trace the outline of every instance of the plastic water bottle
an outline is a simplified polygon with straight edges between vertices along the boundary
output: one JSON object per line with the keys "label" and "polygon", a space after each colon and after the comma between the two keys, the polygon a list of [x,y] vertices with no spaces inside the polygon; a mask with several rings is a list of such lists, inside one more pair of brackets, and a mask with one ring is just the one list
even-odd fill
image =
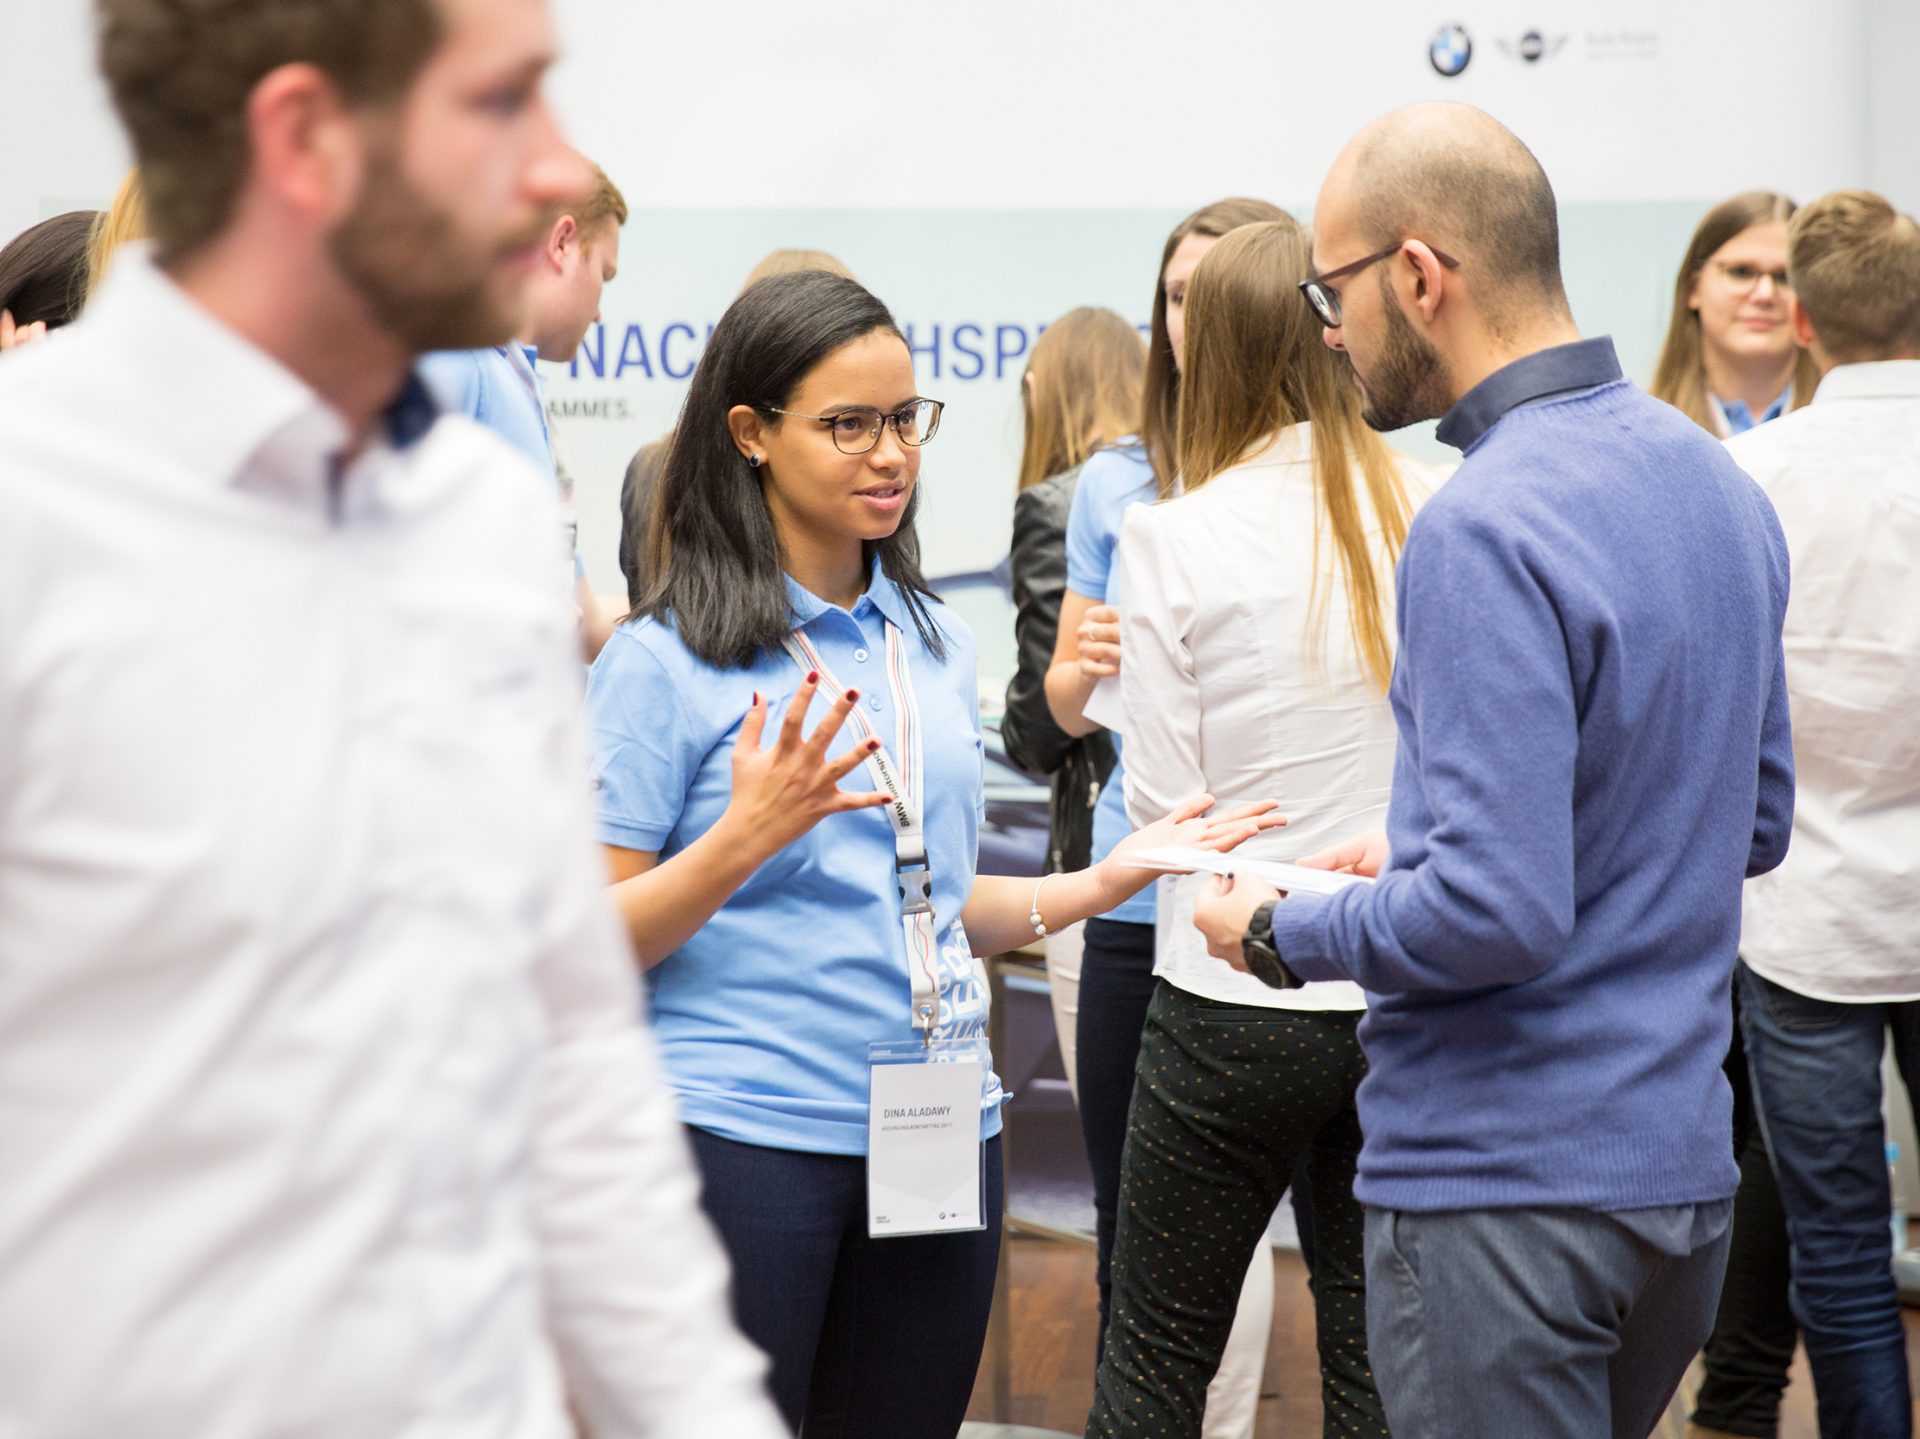
{"label": "plastic water bottle", "polygon": [[1906,1250],[1908,1221],[1904,1197],[1901,1192],[1897,1167],[1900,1154],[1898,1142],[1888,1141],[1885,1147],[1885,1156],[1889,1171],[1889,1191],[1891,1199],[1891,1230],[1893,1251],[1897,1255]]}

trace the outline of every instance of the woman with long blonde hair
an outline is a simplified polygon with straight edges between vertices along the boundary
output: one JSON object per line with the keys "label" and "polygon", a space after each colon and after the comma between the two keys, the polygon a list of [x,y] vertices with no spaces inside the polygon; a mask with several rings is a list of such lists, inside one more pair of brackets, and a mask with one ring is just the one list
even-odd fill
{"label": "woman with long blonde hair", "polygon": [[146,238],[149,231],[143,184],[138,166],[127,170],[116,190],[108,209],[98,213],[88,244],[86,293],[89,299],[98,290],[115,255],[129,242]]}
{"label": "woman with long blonde hair", "polygon": [[1787,223],[1798,208],[1786,195],[1754,190],[1731,197],[1710,209],[1697,225],[1676,278],[1669,327],[1649,393],[1677,407],[1707,429],[1724,439],[1810,401],[1819,374],[1812,358],[1795,344],[1789,328],[1790,285],[1787,272]]}
{"label": "woman with long blonde hair", "polygon": [[1146,344],[1133,324],[1111,309],[1080,306],[1047,326],[1036,342],[1023,377],[1022,392],[1026,418],[1018,486],[1022,493],[1080,466],[1096,451],[1133,433],[1138,421],[1147,352]]}
{"label": "woman with long blonde hair", "polygon": [[[1390,615],[1394,563],[1434,474],[1391,451],[1362,419],[1359,393],[1296,288],[1311,272],[1309,235],[1286,218],[1233,230],[1198,263],[1188,292],[1184,382],[1176,432],[1178,495],[1128,512],[1119,544],[1127,808],[1136,825],[1167,811],[1174,788],[1202,775],[1222,792],[1280,799],[1290,825],[1249,849],[1275,857],[1310,853],[1386,816],[1396,732],[1386,693],[1393,660]],[[1321,983],[1281,992],[1210,957],[1192,923],[1193,883],[1162,879],[1156,989],[1145,1027],[1129,1119],[1112,1274],[1113,1312],[1089,1433],[1199,1434],[1207,1383],[1248,1290],[1272,1274],[1262,1246],[1271,1215],[1304,1157],[1313,1218],[1313,1269],[1326,1434],[1379,1435],[1386,1427],[1366,1348],[1362,1210],[1352,1194],[1361,1136],[1353,1097],[1365,1068],[1356,1033],[1365,997],[1353,983]]]}
{"label": "woman with long blonde hair", "polygon": [[[1066,736],[1081,737],[1103,729],[1085,710],[1098,679],[1118,673],[1120,653],[1113,601],[1113,558],[1122,516],[1129,505],[1164,493],[1172,473],[1173,424],[1178,411],[1185,294],[1194,267],[1220,238],[1242,224],[1278,218],[1285,212],[1263,201],[1235,198],[1209,204],[1178,222],[1165,242],[1156,275],[1138,432],[1092,456],[1081,469],[1066,525],[1067,572],[1054,651],[1044,682],[1049,711]],[[1129,1102],[1141,1030],[1153,987],[1154,908],[1150,894],[1142,894],[1085,925],[1076,1028],[1077,1103],[1095,1194],[1097,1275],[1103,1344],[1108,1311],[1108,1271]],[[1091,822],[1093,860],[1108,853],[1132,831],[1121,796],[1125,744],[1115,735],[1116,765],[1095,801]]]}

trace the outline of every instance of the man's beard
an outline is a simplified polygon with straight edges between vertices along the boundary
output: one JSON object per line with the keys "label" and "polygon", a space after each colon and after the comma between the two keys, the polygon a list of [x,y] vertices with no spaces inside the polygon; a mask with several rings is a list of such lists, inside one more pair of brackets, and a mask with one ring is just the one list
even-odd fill
{"label": "man's beard", "polygon": [[352,211],[328,239],[330,254],[339,271],[366,301],[379,323],[416,353],[497,345],[510,341],[524,318],[517,293],[501,294],[494,287],[495,268],[504,254],[540,242],[546,232],[543,224],[517,233],[483,237],[461,234],[453,217],[433,204],[404,179],[392,146],[380,143],[370,153],[365,183]]}
{"label": "man's beard", "polygon": [[1383,284],[1381,290],[1386,319],[1386,330],[1378,357],[1370,364],[1362,387],[1364,420],[1374,431],[1389,432],[1444,414],[1451,404],[1446,366],[1435,348],[1415,331],[1400,308],[1390,288]]}

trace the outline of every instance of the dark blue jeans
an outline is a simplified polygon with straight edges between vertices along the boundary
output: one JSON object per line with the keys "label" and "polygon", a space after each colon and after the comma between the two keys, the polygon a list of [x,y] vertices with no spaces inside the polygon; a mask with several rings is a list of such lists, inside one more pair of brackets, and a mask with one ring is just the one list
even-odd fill
{"label": "dark blue jeans", "polygon": [[1714,1326],[1701,1355],[1703,1374],[1692,1417],[1695,1426],[1754,1439],[1776,1439],[1781,1403],[1799,1333],[1790,1301],[1790,1247],[1777,1182],[1755,1117],[1745,1047],[1740,1032],[1737,988],[1733,1008],[1736,1020],[1725,1069],[1734,1098],[1733,1125],[1734,1156],[1741,1170],[1725,1279]]}
{"label": "dark blue jeans", "polygon": [[977,1233],[881,1239],[867,1237],[865,1157],[811,1154],[741,1144],[691,1126],[687,1131],[703,1178],[702,1201],[732,1260],[734,1309],[741,1330],[772,1359],[771,1391],[788,1425],[808,1439],[953,1439],[963,1420],[979,1364],[993,1294],[1002,1220],[1001,1144],[997,1136],[984,1145],[987,1228]]}
{"label": "dark blue jeans", "polygon": [[1884,1150],[1882,1056],[1889,1033],[1901,1072],[1910,1085],[1920,1083],[1920,1002],[1842,1004],[1808,998],[1763,978],[1742,964],[1737,971],[1743,1029],[1756,1107],[1774,1165],[1792,1247],[1792,1296],[1814,1380],[1822,1439],[1906,1439],[1912,1432],[1904,1327],[1891,1262],[1891,1200]]}

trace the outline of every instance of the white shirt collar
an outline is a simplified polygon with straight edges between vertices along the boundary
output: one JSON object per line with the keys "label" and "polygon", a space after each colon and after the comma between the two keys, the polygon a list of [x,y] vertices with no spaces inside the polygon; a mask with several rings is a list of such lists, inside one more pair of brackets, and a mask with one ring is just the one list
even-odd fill
{"label": "white shirt collar", "polygon": [[1839,399],[1920,398],[1920,360],[1892,360],[1837,365],[1822,378],[1814,397],[1815,404]]}
{"label": "white shirt collar", "polygon": [[111,349],[128,360],[165,398],[155,409],[161,429],[154,442],[196,456],[196,470],[221,484],[288,479],[344,451],[350,437],[346,422],[315,391],[272,356],[215,318],[156,266],[144,244],[121,255],[88,318]]}
{"label": "white shirt collar", "polygon": [[1308,462],[1312,456],[1311,422],[1303,421],[1286,428],[1271,436],[1265,448],[1252,456],[1240,459],[1216,476],[1216,480],[1224,475],[1246,471],[1279,468]]}
{"label": "white shirt collar", "polygon": [[1311,458],[1311,421],[1302,421],[1277,432],[1269,447],[1250,459],[1240,462],[1245,466],[1277,466],[1303,463]]}

